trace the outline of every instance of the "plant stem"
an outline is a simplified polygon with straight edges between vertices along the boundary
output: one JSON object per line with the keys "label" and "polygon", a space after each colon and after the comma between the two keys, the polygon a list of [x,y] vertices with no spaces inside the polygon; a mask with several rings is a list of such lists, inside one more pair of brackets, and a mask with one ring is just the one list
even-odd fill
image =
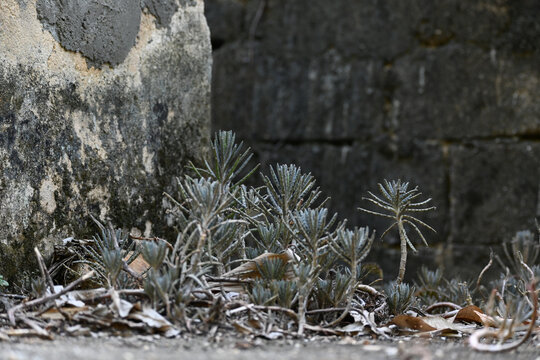
{"label": "plant stem", "polygon": [[401,255],[400,261],[399,272],[398,276],[396,280],[396,285],[397,285],[401,284],[404,278],[406,268],[407,254],[407,243],[405,230],[402,222],[400,218],[397,222],[399,231]]}
{"label": "plant stem", "polygon": [[300,289],[300,291],[298,301],[298,317],[297,315],[298,321],[298,336],[303,336],[304,328],[306,322],[305,315],[305,310],[306,312],[305,305],[305,298],[303,293],[303,289]]}

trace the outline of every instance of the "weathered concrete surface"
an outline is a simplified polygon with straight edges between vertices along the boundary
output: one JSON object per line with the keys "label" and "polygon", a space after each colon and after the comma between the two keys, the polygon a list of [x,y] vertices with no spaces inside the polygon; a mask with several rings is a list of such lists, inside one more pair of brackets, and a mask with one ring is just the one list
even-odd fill
{"label": "weathered concrete surface", "polygon": [[506,353],[483,353],[471,350],[467,343],[467,338],[441,340],[436,338],[430,339],[405,338],[386,341],[379,341],[366,337],[328,338],[320,337],[303,340],[285,340],[267,341],[260,339],[246,339],[233,334],[224,334],[212,339],[197,338],[177,339],[157,339],[150,336],[114,337],[109,336],[72,338],[68,337],[59,337],[53,341],[34,339],[22,339],[18,342],[0,342],[0,351],[4,359],[29,360],[39,359],[48,360],[92,360],[97,358],[101,360],[127,360],[131,359],[172,360],[188,358],[194,360],[218,359],[223,360],[248,360],[252,359],[271,360],[278,358],[286,360],[303,359],[323,360],[328,359],[359,360],[413,359],[482,360],[504,360],[509,358],[524,360],[538,360],[538,344],[530,340],[516,350]]}
{"label": "weathered concrete surface", "polygon": [[[489,253],[489,245],[495,249],[518,230],[534,228],[534,217],[540,217],[540,104],[537,97],[540,92],[540,4],[537,0],[431,1],[263,0],[246,2],[238,0],[207,0],[206,7],[214,51],[212,106],[213,126],[217,129],[233,129],[255,150],[264,166],[275,163],[294,162],[320,179],[319,185],[332,197],[331,208],[350,220],[351,225],[375,225],[380,234],[389,224],[355,209],[369,205],[360,199],[382,179],[400,177],[418,185],[425,194],[433,197],[438,212],[423,217],[437,229],[437,235],[426,233],[434,248],[413,259],[412,263],[441,263],[458,265],[463,275],[477,274]],[[395,276],[399,251],[395,232],[376,250],[389,278]]]}
{"label": "weathered concrete surface", "polygon": [[[208,27],[204,18],[202,1],[174,1],[174,6],[167,7],[164,1],[149,1],[153,8],[140,7],[140,1],[82,1],[68,2],[52,0],[2,0],[0,18],[0,274],[10,277],[24,269],[33,258],[32,249],[36,244],[46,253],[50,252],[54,242],[73,234],[83,235],[95,230],[89,218],[91,214],[125,228],[136,227],[147,233],[163,233],[162,192],[172,186],[174,176],[179,175],[188,159],[200,156],[208,141],[211,51]],[[157,11],[159,19],[152,14]]]}

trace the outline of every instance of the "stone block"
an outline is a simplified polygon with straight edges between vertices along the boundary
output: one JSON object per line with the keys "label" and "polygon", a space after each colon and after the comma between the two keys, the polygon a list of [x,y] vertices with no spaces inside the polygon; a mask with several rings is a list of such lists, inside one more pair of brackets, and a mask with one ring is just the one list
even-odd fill
{"label": "stone block", "polygon": [[450,217],[451,221],[450,240],[455,245],[471,245],[498,246],[504,241],[509,241],[518,230],[534,230],[534,219],[540,217],[540,146],[536,143],[520,143],[513,141],[502,141],[493,143],[477,142],[467,145],[451,147],[450,186]]}
{"label": "stone block", "polygon": [[[334,50],[306,61],[295,60],[287,61],[278,58],[257,56],[253,63],[239,61],[242,56],[246,59],[249,55],[249,48],[238,45],[220,49],[214,53],[214,87],[213,91],[215,128],[234,129],[240,136],[272,141],[281,139],[296,140],[312,140],[325,139],[338,141],[356,138],[365,139],[380,131],[384,114],[380,111],[384,106],[384,91],[381,85],[384,80],[381,64],[373,61],[348,61]],[[231,82],[225,81],[234,72],[236,81]]]}
{"label": "stone block", "polygon": [[540,90],[540,74],[537,58],[517,58],[509,59],[495,50],[487,52],[473,45],[450,44],[439,49],[419,48],[396,62],[390,72],[394,73],[397,85],[391,95],[394,119],[392,124],[401,141],[412,139],[429,139],[458,140],[476,138],[494,138],[502,136],[536,136],[540,127],[540,105],[533,99]]}

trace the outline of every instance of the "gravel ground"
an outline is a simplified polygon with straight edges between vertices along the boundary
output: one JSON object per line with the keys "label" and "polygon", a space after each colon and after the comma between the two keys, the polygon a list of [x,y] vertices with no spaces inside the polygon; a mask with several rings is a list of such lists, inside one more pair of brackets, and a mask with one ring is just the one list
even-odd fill
{"label": "gravel ground", "polygon": [[74,360],[79,359],[110,360],[154,359],[158,360],[175,359],[228,359],[232,360],[253,359],[259,360],[296,359],[324,360],[329,359],[354,359],[377,360],[381,359],[461,360],[504,359],[525,359],[540,360],[540,344],[529,344],[515,351],[503,354],[488,354],[472,351],[463,341],[441,340],[402,339],[397,341],[387,342],[348,338],[337,340],[318,338],[309,341],[289,340],[269,341],[258,339],[250,341],[240,338],[230,337],[211,342],[203,338],[183,339],[165,339],[149,336],[115,337],[107,336],[98,338],[86,337],[71,338],[67,337],[58,337],[52,341],[33,339],[20,339],[15,342],[0,342],[0,358],[12,360]]}

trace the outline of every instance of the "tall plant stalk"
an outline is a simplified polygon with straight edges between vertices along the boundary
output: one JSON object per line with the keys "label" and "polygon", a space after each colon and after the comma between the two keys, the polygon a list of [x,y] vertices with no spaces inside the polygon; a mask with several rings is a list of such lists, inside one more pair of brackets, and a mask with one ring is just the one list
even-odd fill
{"label": "tall plant stalk", "polygon": [[396,280],[396,284],[401,284],[405,276],[407,257],[407,251],[409,246],[415,253],[417,251],[408,236],[404,225],[407,224],[415,230],[425,245],[428,246],[427,241],[417,225],[418,224],[423,226],[434,232],[437,232],[432,227],[410,214],[416,212],[425,212],[436,208],[433,206],[425,207],[431,200],[431,198],[423,201],[412,202],[422,194],[418,191],[418,187],[408,190],[409,182],[402,183],[400,179],[391,181],[384,180],[384,184],[378,184],[381,195],[380,197],[368,191],[369,197],[362,198],[389,212],[389,214],[383,213],[361,208],[359,210],[372,214],[392,219],[392,224],[384,232],[381,236],[381,240],[393,227],[397,226],[400,240],[400,262],[398,275]]}

